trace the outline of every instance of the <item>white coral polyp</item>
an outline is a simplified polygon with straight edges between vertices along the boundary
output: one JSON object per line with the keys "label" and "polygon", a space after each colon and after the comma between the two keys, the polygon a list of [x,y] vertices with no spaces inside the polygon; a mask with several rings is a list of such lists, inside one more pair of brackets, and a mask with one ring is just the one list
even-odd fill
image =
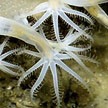
{"label": "white coral polyp", "polygon": [[[33,99],[33,94],[34,92],[42,82],[46,74],[46,71],[47,73],[49,66],[51,71],[51,72],[53,76],[54,89],[55,91],[58,103],[59,106],[60,104],[60,98],[59,94],[58,81],[57,74],[56,65],[60,66],[60,67],[76,78],[78,80],[84,85],[87,87],[86,83],[85,83],[81,77],[72,70],[64,63],[61,61],[63,60],[72,58],[70,57],[66,54],[55,53],[57,54],[53,55],[53,58],[51,59],[49,59],[46,57],[39,58],[41,59],[33,66],[22,75],[19,80],[18,87],[24,79],[25,78],[34,71],[38,68],[42,66],[42,69],[38,78],[37,81],[36,81],[31,89],[31,96]],[[28,53],[27,52],[26,49],[24,52]],[[32,52],[31,53],[36,53],[34,52],[30,51]],[[38,56],[36,55],[35,55],[36,57]],[[34,54],[30,54],[32,55]]]}
{"label": "white coral polyp", "polygon": [[[85,51],[89,49],[90,49],[90,47],[86,48],[78,48],[71,45],[71,44],[79,38],[83,33],[84,32],[80,33],[71,34],[71,32],[60,42],[55,42],[47,40],[45,41],[48,41],[49,45],[52,49],[47,53],[51,53],[47,55],[43,53],[38,53],[33,51],[27,50],[26,49],[21,52],[22,53],[26,53],[39,58],[41,59],[34,65],[23,74],[20,78],[18,84],[19,87],[21,83],[29,74],[30,74],[38,68],[42,66],[42,69],[38,78],[37,81],[36,81],[31,89],[31,96],[33,99],[33,94],[34,92],[42,82],[45,76],[48,69],[49,68],[50,68],[53,78],[54,88],[56,96],[58,101],[58,105],[60,105],[60,98],[59,93],[58,80],[56,66],[57,65],[63,69],[74,77],[80,82],[88,88],[86,84],[82,78],[70,68],[61,60],[71,59],[71,58],[73,59],[86,70],[90,72],[90,71],[83,63],[81,59],[88,60],[88,61],[96,63],[95,61],[84,56],[79,55],[78,52]],[[49,55],[51,56],[48,56]]]}
{"label": "white coral polyp", "polygon": [[91,38],[91,39],[93,38],[86,33],[67,16],[66,14],[68,13],[69,14],[76,15],[84,18],[90,22],[92,24],[93,24],[92,19],[90,17],[83,13],[76,10],[74,10],[69,6],[67,2],[64,1],[66,0],[48,0],[48,2],[44,2],[40,4],[32,11],[26,14],[24,14],[18,18],[24,18],[28,16],[33,15],[44,12],[43,16],[33,25],[33,29],[34,27],[35,29],[41,25],[49,16],[52,16],[53,23],[54,29],[55,34],[57,41],[60,41],[59,31],[58,24],[58,16],[59,16],[73,28],[77,30],[78,32],[82,32],[82,31],[85,33],[83,33],[87,38]]}

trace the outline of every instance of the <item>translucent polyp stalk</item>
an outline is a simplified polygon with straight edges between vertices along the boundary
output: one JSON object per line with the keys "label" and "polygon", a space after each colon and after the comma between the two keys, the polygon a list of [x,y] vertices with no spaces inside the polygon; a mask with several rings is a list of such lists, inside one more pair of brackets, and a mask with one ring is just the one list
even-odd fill
{"label": "translucent polyp stalk", "polygon": [[0,17],[0,25],[3,25],[1,26],[0,27],[0,35],[4,35],[16,38],[24,41],[25,42],[34,46],[36,46],[36,48],[40,51],[38,52],[44,53],[44,55],[50,58],[51,58],[52,54],[48,52],[51,52],[51,48],[48,43],[46,39],[45,41],[45,38],[44,38],[38,33],[33,29],[24,25],[21,24],[15,21],[2,17]]}
{"label": "translucent polyp stalk", "polygon": [[103,24],[107,29],[108,27],[108,16],[100,6],[96,5],[95,6],[87,7],[85,7],[86,10],[96,19],[97,19],[98,22]]}
{"label": "translucent polyp stalk", "polygon": [[59,8],[60,4],[61,6],[62,0],[49,0],[49,3],[51,7],[53,10],[57,9],[58,6]]}

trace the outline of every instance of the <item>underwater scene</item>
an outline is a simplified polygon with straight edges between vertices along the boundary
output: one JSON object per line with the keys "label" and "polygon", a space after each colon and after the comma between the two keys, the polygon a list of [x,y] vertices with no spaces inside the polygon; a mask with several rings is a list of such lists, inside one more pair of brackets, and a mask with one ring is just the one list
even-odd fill
{"label": "underwater scene", "polygon": [[0,0],[0,108],[108,108],[108,0]]}

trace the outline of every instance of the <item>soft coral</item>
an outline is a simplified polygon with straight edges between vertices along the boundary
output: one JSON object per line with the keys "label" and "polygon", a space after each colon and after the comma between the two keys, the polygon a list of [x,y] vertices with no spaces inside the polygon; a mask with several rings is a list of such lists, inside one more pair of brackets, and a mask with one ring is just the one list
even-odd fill
{"label": "soft coral", "polygon": [[64,63],[63,60],[69,59],[73,59],[86,70],[89,72],[91,72],[84,64],[82,61],[83,60],[87,60],[94,63],[98,63],[95,60],[88,58],[85,56],[79,54],[79,52],[82,52],[87,50],[90,49],[90,46],[86,48],[79,48],[72,45],[72,43],[74,43],[82,34],[83,36],[83,32],[81,33],[76,32],[72,34],[71,30],[64,39],[60,42],[54,42],[49,40],[45,40],[48,41],[49,45],[50,47],[51,45],[51,48],[49,52],[48,53],[50,54],[46,55],[43,51],[43,53],[33,52],[35,51],[26,50],[26,49],[19,53],[26,53],[39,58],[41,59],[29,69],[20,77],[18,85],[19,86],[24,79],[30,74],[38,68],[42,66],[42,69],[38,78],[31,89],[31,96],[33,99],[33,94],[34,92],[42,82],[45,77],[46,74],[48,70],[48,68],[50,68],[53,78],[53,80],[54,88],[58,103],[59,106],[60,104],[60,97],[58,84],[57,69],[56,70],[57,66],[57,65],[63,69],[67,72],[74,77],[85,86],[88,88],[84,80],[75,72]]}
{"label": "soft coral", "polygon": [[[90,17],[83,13],[73,9],[69,6],[67,2],[64,1],[66,0],[48,0],[48,2],[44,2],[40,4],[32,11],[26,14],[24,14],[21,16],[18,17],[20,18],[24,18],[28,16],[40,13],[45,12],[41,18],[33,25],[33,28],[37,28],[41,24],[51,15],[52,15],[54,30],[57,41],[60,41],[59,31],[58,22],[58,16],[59,16],[72,27],[77,30],[77,31],[82,32],[83,30],[70,19],[67,15],[68,14],[76,15],[84,18],[90,22],[92,24],[93,24],[92,19]],[[89,38],[91,38],[91,36],[90,36],[86,33],[84,32],[85,36]],[[80,5],[80,2],[79,3]]]}

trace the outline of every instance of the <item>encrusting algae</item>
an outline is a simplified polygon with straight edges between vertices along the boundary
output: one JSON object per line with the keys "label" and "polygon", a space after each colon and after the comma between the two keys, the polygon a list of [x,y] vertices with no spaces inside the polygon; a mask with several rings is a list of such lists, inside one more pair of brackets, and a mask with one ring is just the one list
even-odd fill
{"label": "encrusting algae", "polygon": [[[8,2],[8,0],[5,1],[2,1],[0,5],[0,35],[8,37],[15,38],[22,41],[31,46],[34,47],[34,50],[25,48],[20,48],[14,49],[5,53],[3,53],[7,56],[6,57],[11,54],[6,55],[7,53],[12,51],[12,53],[17,53],[16,57],[17,56],[21,56],[23,54],[27,54],[35,57],[38,58],[30,68],[24,69],[20,66],[5,62],[5,64],[8,63],[6,66],[10,68],[20,69],[19,70],[23,72],[19,74],[18,73],[19,78],[18,82],[18,86],[20,86],[23,82],[24,80],[26,84],[26,79],[29,78],[32,73],[34,73],[38,72],[38,77],[32,79],[33,75],[32,75],[30,84],[31,83],[33,79],[33,84],[31,84],[30,96],[29,98],[33,100],[37,100],[35,99],[34,98],[35,92],[38,91],[38,90],[45,78],[47,73],[50,75],[50,71],[52,75],[50,80],[50,78],[46,79],[48,80],[48,83],[51,79],[54,87],[54,95],[57,101],[56,102],[57,107],[64,107],[62,103],[61,96],[61,90],[59,85],[59,81],[60,69],[64,70],[76,79],[85,87],[80,89],[90,92],[93,90],[90,90],[89,85],[89,80],[88,83],[82,78],[87,78],[85,77],[81,77],[79,74],[82,70],[77,70],[79,71],[78,75],[73,69],[75,67],[68,64],[66,61],[72,61],[68,59],[72,59],[75,61],[86,71],[87,71],[90,76],[93,76],[93,74],[89,68],[82,62],[84,61],[88,61],[93,63],[98,64],[98,62],[91,58],[87,57],[89,54],[88,50],[90,50],[92,46],[91,46],[93,39],[91,35],[87,32],[92,28],[84,26],[83,27],[83,23],[81,20],[80,26],[74,22],[74,20],[70,18],[70,14],[77,16],[82,17],[86,20],[89,25],[89,22],[92,27],[93,25],[93,21],[91,17],[82,12],[76,10],[71,7],[73,6],[79,8],[79,7],[84,8],[99,21],[106,27],[108,26],[107,23],[108,19],[106,13],[100,8],[99,4],[108,2],[108,0],[94,0],[96,1],[80,0],[46,0],[42,1],[42,0],[38,1],[34,0],[28,1],[30,0],[20,0],[19,2],[15,0]],[[43,22],[50,17],[51,15],[54,31],[54,32],[56,39],[55,41],[51,40],[49,40],[44,32],[44,30],[42,26]],[[59,28],[61,24],[59,21],[61,17],[69,26],[68,30],[67,35],[62,35],[63,39],[61,39],[60,31]],[[31,27],[27,18],[30,16],[36,18],[35,15],[39,18],[35,22]],[[14,72],[10,70],[8,71],[6,67],[4,68],[5,72],[13,75]],[[16,101],[13,102],[16,103],[17,107],[23,107],[23,105],[22,105]],[[72,89],[76,92],[78,88],[82,86],[75,84],[75,85],[77,89],[76,90]],[[69,83],[69,77],[66,77],[65,82],[68,78],[67,82]],[[38,17],[38,13],[42,13],[41,17]],[[92,78],[87,79],[92,81]],[[43,90],[46,91],[47,87],[48,86]],[[79,96],[78,100],[79,98],[80,100],[80,94],[78,94]],[[3,67],[3,63],[2,65],[1,69]],[[26,60],[26,62],[30,62],[28,61]],[[15,72],[16,74],[17,76],[17,72]],[[69,106],[70,108],[73,106]],[[67,83],[65,86],[68,85]],[[8,11],[11,10],[11,12]],[[72,87],[71,85],[70,88]]]}

